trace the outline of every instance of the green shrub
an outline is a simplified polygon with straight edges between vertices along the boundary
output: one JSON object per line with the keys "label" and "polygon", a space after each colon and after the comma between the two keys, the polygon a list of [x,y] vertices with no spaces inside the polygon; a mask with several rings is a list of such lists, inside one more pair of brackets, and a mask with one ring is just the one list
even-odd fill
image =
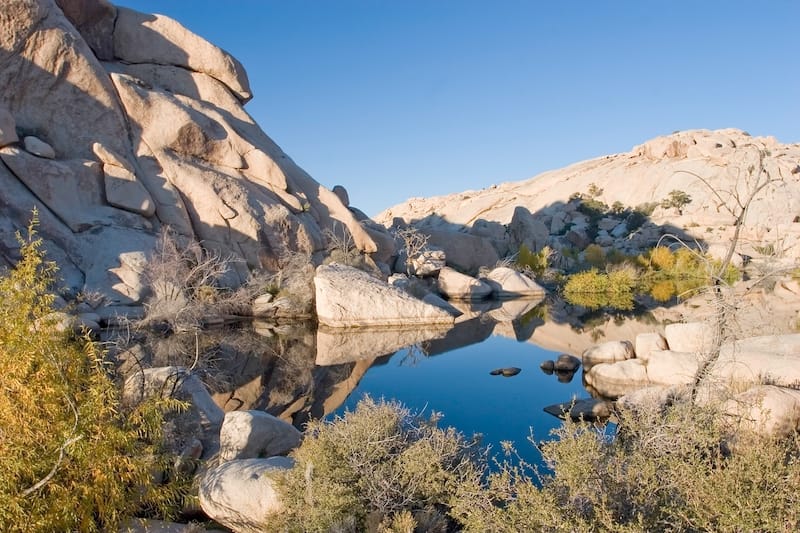
{"label": "green shrub", "polygon": [[800,508],[795,504],[800,485],[797,438],[779,440],[761,439],[730,454],[724,444],[728,429],[721,422],[722,418],[713,406],[699,407],[680,402],[664,410],[653,408],[639,413],[621,412],[616,435],[587,424],[568,421],[554,431],[551,440],[537,444],[551,473],[537,476],[523,469],[508,466],[488,479],[488,494],[472,493],[458,504],[459,517],[467,531],[627,531],[631,532],[664,531],[688,532],[703,531],[796,531],[800,522]]}
{"label": "green shrub", "polygon": [[568,302],[576,305],[580,305],[589,309],[597,309],[601,307],[610,307],[622,310],[629,310],[633,308],[633,291],[636,281],[635,272],[631,269],[624,268],[607,273],[602,273],[595,269],[574,274],[569,277],[563,289],[563,295]]}
{"label": "green shrub", "polygon": [[540,278],[544,276],[549,266],[550,259],[553,254],[553,250],[549,246],[545,246],[538,252],[533,252],[523,243],[519,249],[516,260],[517,266],[521,267],[530,271],[535,278]]}
{"label": "green shrub", "polygon": [[35,236],[36,214],[26,240],[20,237],[22,257],[15,269],[0,279],[0,441],[0,523],[5,531],[111,531],[124,518],[145,510],[157,514],[166,512],[180,503],[182,495],[177,485],[154,486],[151,473],[163,469],[167,461],[160,453],[163,407],[177,407],[170,403],[146,403],[127,415],[121,412],[118,391],[106,371],[99,350],[87,339],[75,339],[60,331],[49,317],[53,298],[48,289],[54,279],[55,267],[44,260],[42,241]]}
{"label": "green shrub", "polygon": [[661,201],[660,206],[665,209],[673,208],[680,214],[682,214],[682,208],[692,202],[692,198],[686,192],[678,190],[673,190],[669,193],[668,198]]}
{"label": "green shrub", "polygon": [[603,250],[599,245],[595,244],[589,244],[584,251],[584,259],[586,263],[596,268],[600,268],[605,264],[606,260],[605,252]]}
{"label": "green shrub", "polygon": [[443,519],[439,510],[453,506],[460,485],[480,486],[481,473],[477,443],[467,440],[453,428],[442,429],[437,426],[437,416],[426,419],[414,415],[399,404],[366,398],[357,405],[356,409],[331,422],[314,421],[307,429],[303,443],[292,455],[298,463],[278,484],[287,507],[280,523],[274,523],[275,530],[308,531],[324,531],[348,527],[355,531],[364,531],[367,521],[382,523],[387,529],[393,523],[408,523],[409,513],[415,517],[426,516],[426,520]]}

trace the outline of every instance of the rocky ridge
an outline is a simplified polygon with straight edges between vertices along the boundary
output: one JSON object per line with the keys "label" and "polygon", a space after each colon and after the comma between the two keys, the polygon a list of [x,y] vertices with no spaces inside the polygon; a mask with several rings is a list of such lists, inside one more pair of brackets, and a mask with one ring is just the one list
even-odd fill
{"label": "rocky ridge", "polygon": [[[386,226],[411,224],[430,234],[447,232],[461,236],[481,237],[491,243],[500,256],[516,252],[523,243],[535,252],[546,245],[556,250],[574,249],[580,251],[593,242],[607,250],[634,251],[654,244],[663,233],[675,233],[691,240],[696,239],[707,247],[726,246],[733,236],[736,220],[730,209],[735,212],[760,178],[774,182],[758,192],[750,206],[742,227],[737,251],[744,255],[758,256],[765,248],[790,260],[800,259],[800,144],[783,144],[771,137],[752,137],[739,129],[683,131],[650,140],[626,153],[605,156],[544,173],[525,181],[504,183],[478,191],[469,191],[431,198],[412,198],[379,214],[375,219]],[[577,195],[623,209],[641,208],[648,212],[645,219],[633,224],[631,219],[610,213],[594,222],[581,210]],[[685,193],[691,201],[677,207],[661,205],[674,190]]]}

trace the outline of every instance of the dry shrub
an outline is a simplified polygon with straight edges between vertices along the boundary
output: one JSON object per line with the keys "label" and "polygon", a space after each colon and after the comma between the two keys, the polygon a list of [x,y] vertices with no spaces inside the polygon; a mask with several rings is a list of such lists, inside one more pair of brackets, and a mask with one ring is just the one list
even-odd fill
{"label": "dry shrub", "polygon": [[452,428],[443,429],[436,426],[436,416],[426,419],[413,414],[397,403],[367,399],[360,401],[354,412],[349,412],[332,422],[311,422],[302,445],[292,454],[298,463],[280,483],[284,501],[288,508],[282,524],[275,524],[276,530],[327,531],[349,524],[362,532],[368,519],[383,524],[384,530],[406,531],[422,517],[428,525],[444,520],[440,510],[453,505],[459,485],[477,482],[482,474],[476,463],[476,445]]}

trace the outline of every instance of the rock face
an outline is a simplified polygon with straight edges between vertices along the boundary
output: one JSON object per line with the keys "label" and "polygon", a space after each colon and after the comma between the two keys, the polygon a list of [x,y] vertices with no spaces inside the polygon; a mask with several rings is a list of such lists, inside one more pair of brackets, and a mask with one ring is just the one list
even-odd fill
{"label": "rock face", "polygon": [[[800,144],[782,144],[772,137],[752,137],[739,129],[691,130],[653,139],[625,153],[606,156],[545,173],[525,181],[506,183],[479,191],[470,191],[426,199],[414,198],[380,213],[375,220],[387,226],[411,224],[427,234],[445,230],[482,236],[502,254],[516,252],[522,244],[534,252],[547,245],[556,250],[568,248],[582,250],[592,242],[606,249],[632,252],[654,244],[664,232],[684,234],[710,246],[730,244],[735,220],[721,199],[739,197],[754,187],[759,168],[764,168],[760,177],[778,181],[759,192],[748,211],[736,252],[757,257],[763,246],[771,245],[793,260],[800,257],[800,223],[796,218],[800,202]],[[646,207],[646,220],[610,210],[595,224],[579,209],[580,203],[573,198],[577,193],[612,207],[617,202],[625,208]],[[691,199],[687,204],[670,204],[672,191],[681,191]],[[763,166],[758,162],[763,154]]]}
{"label": "rock face", "polygon": [[235,258],[238,268],[226,282],[240,284],[254,267],[277,271],[288,252],[317,255],[328,246],[325,230],[348,234],[358,251],[386,256],[339,196],[317,183],[299,167],[260,129],[241,105],[252,97],[245,69],[232,56],[167,17],[140,13],[99,0],[6,0],[0,14],[0,202],[4,231],[0,233],[0,263],[13,264],[18,255],[13,229],[26,228],[33,208],[39,208],[39,232],[51,257],[57,259],[70,293],[86,290],[99,291],[110,305],[139,305],[146,296],[140,272],[124,268],[124,255],[141,254],[147,259],[155,248],[155,234],[164,226],[222,256]]}
{"label": "rock face", "polygon": [[267,413],[260,411],[233,411],[225,414],[220,433],[220,448],[219,459],[224,461],[276,456],[286,454],[300,444],[303,435],[294,426]]}
{"label": "rock face", "polygon": [[237,532],[263,532],[271,517],[283,510],[283,504],[280,499],[272,477],[292,467],[293,461],[285,457],[272,457],[264,459],[245,459],[226,462],[208,471],[200,481],[199,496],[201,507],[206,514],[219,523]]}
{"label": "rock face", "polygon": [[320,324],[332,327],[387,326],[409,326],[417,324],[451,324],[455,321],[453,315],[435,306],[428,304],[357,269],[336,263],[318,267],[314,281],[315,287],[317,316]]}

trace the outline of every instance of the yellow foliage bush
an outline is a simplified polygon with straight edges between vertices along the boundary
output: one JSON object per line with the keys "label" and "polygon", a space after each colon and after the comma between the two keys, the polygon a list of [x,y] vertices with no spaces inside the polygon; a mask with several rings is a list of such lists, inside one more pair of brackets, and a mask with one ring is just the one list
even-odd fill
{"label": "yellow foliage bush", "polygon": [[36,213],[26,239],[20,237],[22,257],[15,269],[0,278],[0,521],[3,531],[111,531],[119,521],[144,508],[165,509],[173,506],[181,496],[169,487],[153,487],[150,474],[159,467],[160,423],[163,405],[147,404],[138,407],[134,417],[123,416],[119,408],[118,391],[105,369],[98,348],[87,339],[75,339],[57,329],[50,318],[52,297],[47,291],[55,273],[55,266],[45,261],[41,240],[35,237],[34,227]]}

